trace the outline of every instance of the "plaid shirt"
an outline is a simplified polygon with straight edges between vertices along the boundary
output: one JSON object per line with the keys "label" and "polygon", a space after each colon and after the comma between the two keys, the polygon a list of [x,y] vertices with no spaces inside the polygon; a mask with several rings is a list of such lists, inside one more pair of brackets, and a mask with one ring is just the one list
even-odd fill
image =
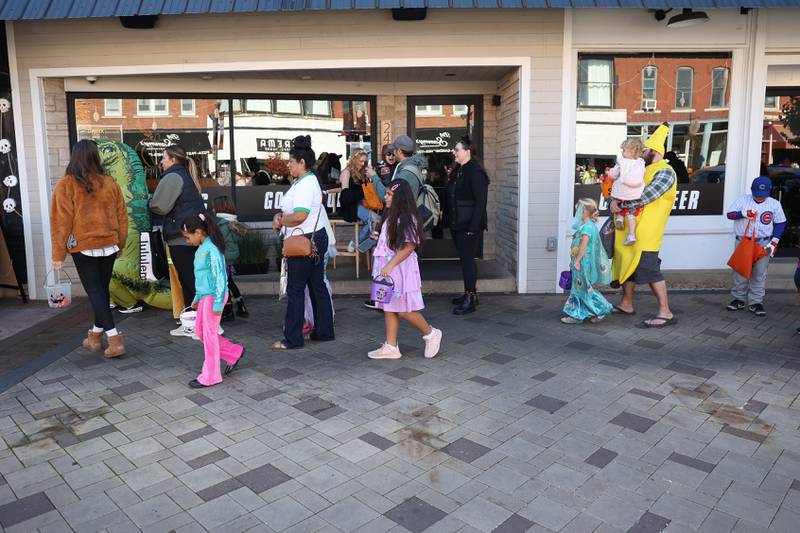
{"label": "plaid shirt", "polygon": [[631,209],[636,209],[644,206],[656,200],[665,194],[674,184],[676,179],[676,175],[674,171],[671,167],[666,167],[656,173],[649,185],[646,186],[641,195],[640,199],[621,202],[621,207]]}

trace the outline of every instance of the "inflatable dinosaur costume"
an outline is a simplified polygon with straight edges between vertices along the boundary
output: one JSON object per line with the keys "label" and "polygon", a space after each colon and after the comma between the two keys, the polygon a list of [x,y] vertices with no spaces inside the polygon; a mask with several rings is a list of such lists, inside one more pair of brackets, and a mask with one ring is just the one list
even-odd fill
{"label": "inflatable dinosaur costume", "polygon": [[151,230],[147,185],[143,166],[136,152],[126,144],[105,139],[96,139],[100,158],[106,173],[112,176],[121,189],[128,213],[128,235],[124,249],[114,264],[110,289],[111,301],[117,305],[128,309],[141,301],[153,307],[164,309],[172,309],[170,289],[160,283],[142,280],[140,276],[140,233]]}

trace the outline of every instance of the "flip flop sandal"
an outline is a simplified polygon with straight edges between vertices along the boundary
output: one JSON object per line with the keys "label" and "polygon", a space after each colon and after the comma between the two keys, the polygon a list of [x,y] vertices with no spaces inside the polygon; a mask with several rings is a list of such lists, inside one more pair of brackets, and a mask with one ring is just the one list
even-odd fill
{"label": "flip flop sandal", "polygon": [[669,326],[673,326],[677,324],[677,321],[674,317],[670,318],[659,316],[654,316],[647,320],[661,320],[665,322],[658,324],[652,324],[645,321],[641,322],[642,327],[647,328],[661,328]]}
{"label": "flip flop sandal", "polygon": [[613,314],[619,314],[628,316],[632,316],[636,315],[636,311],[631,311],[629,312],[616,305],[614,305],[612,311]]}
{"label": "flip flop sandal", "polygon": [[604,316],[594,316],[596,317],[592,317],[589,319],[590,323],[595,324],[602,322],[606,317]]}
{"label": "flip flop sandal", "polygon": [[561,318],[561,322],[565,324],[579,324],[583,323],[583,321],[567,316]]}
{"label": "flip flop sandal", "polygon": [[289,348],[283,341],[280,341],[276,342],[271,345],[271,349],[276,350],[288,350]]}

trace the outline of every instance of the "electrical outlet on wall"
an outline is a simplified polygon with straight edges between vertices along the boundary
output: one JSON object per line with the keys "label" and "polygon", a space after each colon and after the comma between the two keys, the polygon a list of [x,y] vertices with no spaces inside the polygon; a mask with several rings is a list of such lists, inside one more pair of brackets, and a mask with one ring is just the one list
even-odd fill
{"label": "electrical outlet on wall", "polygon": [[546,250],[549,251],[556,251],[557,247],[557,238],[555,237],[548,237],[546,241]]}

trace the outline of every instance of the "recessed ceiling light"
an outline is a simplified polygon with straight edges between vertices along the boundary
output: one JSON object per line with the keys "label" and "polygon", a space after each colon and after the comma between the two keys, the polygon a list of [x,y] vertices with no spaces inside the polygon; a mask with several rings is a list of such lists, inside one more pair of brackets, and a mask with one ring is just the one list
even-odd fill
{"label": "recessed ceiling light", "polygon": [[313,78],[309,75],[303,75],[299,77],[301,78],[299,79],[304,80],[309,80]]}
{"label": "recessed ceiling light", "polygon": [[204,75],[200,77],[202,78],[200,79],[205,80],[212,80],[213,78],[213,76],[211,75]]}

